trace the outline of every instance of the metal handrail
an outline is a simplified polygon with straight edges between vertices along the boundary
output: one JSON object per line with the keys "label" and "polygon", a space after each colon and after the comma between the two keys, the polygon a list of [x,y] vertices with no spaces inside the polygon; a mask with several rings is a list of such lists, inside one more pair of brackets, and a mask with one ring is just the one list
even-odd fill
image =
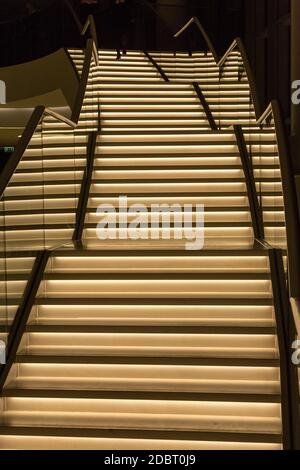
{"label": "metal handrail", "polygon": [[83,36],[85,35],[88,29],[90,29],[91,37],[93,40],[93,54],[95,62],[95,63],[98,67],[99,63],[98,48],[98,40],[96,27],[93,15],[89,15],[87,19],[85,24],[82,29],[81,34]]}
{"label": "metal handrail", "polygon": [[94,57],[95,62],[97,66],[99,65],[98,48],[98,40],[97,31],[94,18],[93,15],[89,15],[85,23],[86,24],[82,24],[72,4],[69,0],[64,0],[65,5],[66,5],[69,10],[71,15],[73,18],[79,32],[81,36],[84,36],[88,30],[89,28],[90,30],[91,38],[93,39],[94,43],[93,51]]}
{"label": "metal handrail", "polygon": [[187,30],[192,24],[196,24],[197,27],[200,32],[203,36],[207,45],[213,56],[216,62],[216,64],[219,60],[218,54],[217,53],[209,36],[197,17],[193,16],[177,33],[174,34],[174,38],[178,38],[181,34]]}
{"label": "metal handrail", "polygon": [[300,248],[299,244],[300,224],[298,212],[297,194],[293,174],[290,152],[279,103],[277,100],[273,100],[264,111],[262,109],[253,72],[243,42],[240,38],[236,38],[227,50],[222,58],[219,59],[208,35],[198,19],[193,17],[173,36],[177,37],[185,31],[194,23],[197,25],[199,30],[205,39],[209,49],[214,57],[217,65],[221,70],[230,54],[237,47],[241,54],[248,79],[252,101],[254,107],[257,125],[261,125],[267,121],[273,115],[276,134],[282,179],[285,213],[288,251],[289,271],[289,282],[290,296],[294,298],[300,298]]}
{"label": "metal handrail", "polygon": [[197,17],[193,17],[173,36],[176,38],[180,36],[184,32],[194,23],[204,38],[207,45],[215,60],[216,64],[221,72],[224,65],[231,52],[236,48],[238,48],[241,54],[246,72],[248,77],[249,84],[251,97],[255,111],[256,119],[259,119],[262,113],[262,110],[258,93],[255,80],[247,54],[243,42],[241,38],[236,38],[225,53],[221,59],[219,57],[211,40],[205,29],[202,25]]}

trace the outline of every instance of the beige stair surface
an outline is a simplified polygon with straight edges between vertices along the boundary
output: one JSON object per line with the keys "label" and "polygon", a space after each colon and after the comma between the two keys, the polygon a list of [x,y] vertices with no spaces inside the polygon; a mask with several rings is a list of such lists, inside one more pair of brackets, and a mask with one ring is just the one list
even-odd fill
{"label": "beige stair surface", "polygon": [[[248,82],[239,52],[232,51],[221,73],[210,53],[149,53],[170,79],[166,82],[146,54],[140,51],[130,51],[118,61],[114,50],[99,50],[99,67],[92,61],[78,127],[72,129],[48,115],[37,128],[0,201],[0,216],[4,228],[0,236],[7,252],[1,258],[1,296],[5,302],[0,309],[0,339],[5,341],[23,295],[38,252],[46,248],[50,253],[17,353],[0,398],[0,449],[68,450],[91,449],[126,450],[278,450],[283,448],[281,405],[280,363],[271,274],[267,245],[255,240],[246,181],[233,124],[242,125],[264,219],[265,241],[274,247],[286,248],[285,220],[278,150],[274,125],[257,127]],[[97,133],[81,246],[71,244],[76,222],[77,207],[87,163],[89,134]],[[184,208],[191,225],[192,238],[178,236],[176,207]],[[194,88],[193,82],[198,82],[219,129],[213,132]],[[105,219],[107,206],[116,208],[115,227],[101,238],[99,228]],[[68,49],[79,75],[83,70],[84,50]],[[139,237],[132,236],[132,225],[140,215],[141,205],[147,214]],[[129,211],[125,220],[121,207],[125,200]]]}

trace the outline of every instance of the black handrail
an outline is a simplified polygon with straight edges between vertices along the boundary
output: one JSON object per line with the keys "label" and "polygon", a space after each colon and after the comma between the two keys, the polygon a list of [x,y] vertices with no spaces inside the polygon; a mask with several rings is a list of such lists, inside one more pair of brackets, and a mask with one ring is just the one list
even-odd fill
{"label": "black handrail", "polygon": [[43,106],[37,106],[34,110],[26,126],[20,139],[19,140],[14,152],[9,159],[2,172],[0,176],[0,199],[4,192],[22,157],[31,139],[33,134],[41,119],[44,113],[45,107]]}
{"label": "black handrail", "polygon": [[46,267],[49,257],[49,251],[46,250],[39,253],[36,258],[32,269],[30,277],[27,283],[25,291],[22,298],[22,301],[16,313],[8,336],[7,347],[7,362],[0,370],[0,393],[2,393],[7,377],[15,360],[18,349],[32,308]]}
{"label": "black handrail", "polygon": [[[214,52],[214,48],[210,39],[206,41],[209,49],[212,53],[220,70],[224,65],[231,52],[236,48],[238,48],[242,56],[249,83],[250,91],[255,113],[257,124],[261,125],[273,115],[277,139],[282,179],[287,239],[289,266],[289,288],[291,297],[300,298],[300,246],[299,242],[300,230],[300,226],[297,197],[297,193],[292,168],[292,162],[289,147],[287,140],[287,133],[284,126],[280,106],[278,100],[273,100],[264,111],[261,105],[254,76],[243,41],[239,38],[236,38],[220,60]],[[198,25],[200,24],[202,28],[198,28],[205,38],[209,38],[207,33],[197,18],[193,17],[175,36],[177,37],[190,27],[194,22]]]}
{"label": "black handrail", "polygon": [[221,73],[225,63],[231,52],[236,48],[240,51],[248,78],[250,90],[251,97],[255,111],[256,119],[259,119],[262,113],[262,109],[258,93],[255,79],[250,64],[245,47],[241,38],[236,38],[228,49],[225,53],[221,59],[217,53],[209,36],[197,17],[192,17],[173,37],[178,37],[185,31],[194,23],[197,25],[198,29],[203,36],[209,49],[213,56],[215,60],[216,64],[219,68],[220,73]]}
{"label": "black handrail", "polygon": [[162,68],[152,56],[145,50],[143,52],[144,54],[148,59],[151,63],[156,69],[160,75],[164,80],[165,82],[169,82],[169,79],[165,73]]}
{"label": "black handrail", "polygon": [[89,135],[87,149],[87,161],[84,173],[82,180],[80,193],[78,201],[75,227],[73,235],[73,241],[76,247],[82,247],[82,237],[88,202],[92,178],[94,163],[95,150],[97,141],[97,132],[91,132]]}
{"label": "black handrail", "polygon": [[272,284],[277,331],[280,362],[281,401],[283,434],[283,445],[285,450],[300,450],[300,426],[299,403],[299,395],[298,372],[297,366],[292,363],[292,344],[296,337],[296,329],[289,301],[284,267],[282,250],[278,249],[269,249],[269,258]]}
{"label": "black handrail", "polygon": [[262,211],[260,206],[256,189],[255,180],[251,163],[247,147],[241,125],[234,125],[234,130],[238,147],[241,160],[245,177],[245,182],[247,187],[247,191],[251,215],[254,234],[255,238],[260,241],[264,241],[264,227]]}
{"label": "black handrail", "polygon": [[210,107],[198,83],[197,82],[193,82],[193,86],[199,100],[202,106],[209,124],[212,131],[217,131],[218,127],[211,112]]}
{"label": "black handrail", "polygon": [[289,145],[287,139],[287,133],[283,121],[281,109],[278,101],[273,100],[271,104],[274,123],[277,139],[278,151],[282,181],[285,217],[286,221],[286,229],[288,256],[289,278],[289,288],[291,297],[300,297],[300,225],[298,209],[296,184],[292,169],[292,162]]}
{"label": "black handrail", "polygon": [[297,193],[295,179],[293,174],[291,153],[287,138],[287,132],[285,128],[280,105],[278,100],[273,99],[257,122],[260,126],[269,121],[273,115],[274,124],[277,141],[279,159],[282,183],[286,229],[288,257],[289,291],[292,298],[300,298],[300,246],[299,242],[300,232],[300,223],[298,210]]}
{"label": "black handrail", "polygon": [[91,61],[94,47],[94,43],[92,39],[87,40],[84,62],[79,86],[75,102],[72,113],[71,120],[77,125],[79,118],[82,106],[85,93],[89,75],[91,65]]}
{"label": "black handrail", "polygon": [[204,39],[216,62],[217,64],[219,60],[219,57],[216,51],[210,38],[205,29],[200,22],[198,18],[194,16],[175,34],[174,33],[174,38],[178,38],[182,33],[189,29],[192,24],[195,24],[200,32],[204,38]]}

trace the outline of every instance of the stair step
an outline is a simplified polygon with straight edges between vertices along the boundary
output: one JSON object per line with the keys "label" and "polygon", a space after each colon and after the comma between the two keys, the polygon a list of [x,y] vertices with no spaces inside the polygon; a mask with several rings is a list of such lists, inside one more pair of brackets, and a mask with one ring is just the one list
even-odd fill
{"label": "stair step", "polygon": [[169,450],[171,445],[173,450],[201,450],[205,449],[216,450],[222,449],[229,450],[281,450],[280,439],[275,439],[275,436],[264,435],[246,436],[249,440],[240,439],[240,436],[231,435],[230,439],[220,433],[212,434],[194,434],[190,433],[184,436],[173,433],[159,433],[159,434],[148,432],[141,435],[141,431],[129,433],[130,439],[130,446],[128,443],[128,436],[122,431],[91,432],[79,430],[36,428],[0,427],[0,444],[2,449],[11,450],[22,449],[43,450],[76,450],[79,448],[83,450],[128,450],[128,445],[130,449],[139,450]]}
{"label": "stair step", "polygon": [[[73,130],[52,116],[46,116],[41,129],[32,138],[6,190],[0,205],[0,218],[5,222],[1,237],[5,244],[0,272],[0,288],[6,304],[0,307],[0,339],[7,342],[7,333],[20,304],[38,251],[57,246],[51,253],[2,394],[0,421],[0,448],[5,449],[183,449],[280,450],[283,442],[280,355],[268,250],[255,240],[243,167],[233,128],[234,123],[242,125],[263,217],[266,241],[272,245],[286,247],[285,218],[278,147],[274,125],[261,127],[257,123],[240,51],[232,51],[221,72],[211,53],[151,53],[171,80],[166,83],[143,51],[130,51],[116,61],[116,50],[99,50],[99,67],[92,61],[78,126]],[[186,211],[194,228],[199,218],[192,208],[204,204],[204,243],[191,250],[186,241],[175,238],[175,216],[171,206],[167,206],[170,239],[164,239],[160,205],[151,212],[158,220],[158,229],[151,228],[149,218],[141,239],[130,238],[129,224],[140,215],[137,207],[130,213],[125,227],[127,239],[120,237],[123,222],[119,207],[120,196],[127,196],[127,204],[143,204],[148,211],[161,204],[191,205]],[[72,242],[83,175],[86,166],[88,138],[91,131],[98,132],[82,238],[84,247],[77,249]],[[105,215],[102,204],[110,204],[117,208],[115,238],[99,240],[96,228]],[[195,81],[199,84],[220,131],[212,131],[193,85]],[[79,73],[83,69],[85,51],[71,48],[69,53]],[[286,249],[283,264],[287,268]]]}
{"label": "stair step", "polygon": [[267,433],[281,435],[280,405],[276,403],[250,403],[244,404],[228,402],[220,402],[179,401],[174,402],[167,400],[156,401],[132,400],[120,401],[112,399],[95,400],[91,399],[74,399],[38,398],[32,408],[32,400],[28,398],[16,398],[6,397],[5,401],[10,411],[4,411],[2,420],[4,424],[8,423],[12,426],[25,426],[29,424],[38,427],[46,425],[50,427],[79,427],[83,429],[121,429],[167,431],[207,432],[250,433]]}
{"label": "stair step", "polygon": [[21,396],[33,394],[42,396],[43,392],[53,396],[57,393],[69,395],[73,392],[86,390],[87,394],[92,393],[104,396],[108,392],[126,396],[135,394],[142,399],[154,392],[152,397],[164,395],[169,388],[168,382],[172,383],[172,393],[169,393],[171,399],[177,399],[179,392],[181,395],[180,399],[187,399],[193,394],[199,394],[198,399],[205,397],[212,400],[220,400],[220,393],[225,394],[233,400],[250,401],[267,400],[278,401],[279,387],[279,370],[275,367],[248,367],[224,366],[150,365],[87,364],[83,372],[79,364],[41,363],[18,364],[19,375],[10,381],[4,392],[5,396],[13,396],[17,394]]}

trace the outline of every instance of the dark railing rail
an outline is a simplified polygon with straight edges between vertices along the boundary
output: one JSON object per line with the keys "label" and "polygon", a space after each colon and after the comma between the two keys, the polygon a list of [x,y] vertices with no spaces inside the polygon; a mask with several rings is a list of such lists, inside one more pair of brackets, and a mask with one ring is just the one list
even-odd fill
{"label": "dark railing rail", "polygon": [[10,157],[7,162],[0,176],[0,199],[11,178],[29,143],[35,130],[37,127],[43,115],[45,108],[44,106],[37,106],[34,110],[27,124],[17,145],[14,152]]}
{"label": "dark railing rail", "polygon": [[6,379],[15,360],[18,349],[32,308],[49,258],[49,251],[41,251],[36,258],[32,269],[30,277],[27,283],[26,288],[10,329],[8,337],[6,352],[7,360],[5,365],[0,370],[0,393],[2,392]]}
{"label": "dark railing rail", "polygon": [[94,43],[92,39],[88,39],[86,45],[86,49],[83,67],[81,77],[77,94],[73,108],[72,113],[71,119],[73,123],[77,125],[79,118],[82,106],[86,88],[88,80],[94,46]]}
{"label": "dark railing rail", "polygon": [[262,211],[259,202],[258,195],[256,189],[255,180],[252,166],[246,143],[244,137],[241,125],[235,125],[234,130],[238,147],[241,160],[245,177],[245,181],[247,188],[248,198],[251,215],[254,234],[255,238],[260,241],[264,241],[264,227]]}
{"label": "dark railing rail", "polygon": [[193,85],[194,89],[206,115],[209,124],[212,131],[217,131],[218,127],[214,119],[213,115],[211,111],[208,103],[198,83],[194,81]]}
{"label": "dark railing rail", "polygon": [[86,165],[84,173],[82,180],[80,193],[78,202],[75,227],[73,235],[73,239],[75,246],[82,247],[82,237],[88,201],[92,178],[93,171],[95,150],[97,139],[97,132],[91,132],[89,135],[87,150],[87,154]]}
{"label": "dark railing rail", "polygon": [[[300,298],[300,226],[296,188],[286,130],[284,126],[280,106],[277,100],[273,100],[264,111],[261,105],[253,72],[242,40],[237,37],[222,58],[218,59],[211,41],[207,39],[208,35],[197,19],[193,18],[174,36],[177,37],[194,23],[196,23],[218,65],[221,77],[223,68],[229,55],[237,48],[243,60],[243,65],[247,74],[251,98],[255,113],[257,124],[261,126],[265,124],[269,125],[273,117],[277,141],[282,181],[286,227],[288,255],[288,284],[287,286],[281,250],[271,249],[269,253],[273,293],[274,298],[280,357],[281,391],[283,438],[284,449],[300,449],[299,385],[297,369],[291,361],[291,346],[296,336],[296,327],[299,322],[295,322],[294,315],[299,315],[299,311],[292,313],[290,299],[296,300]],[[248,188],[248,194],[252,194],[250,204],[257,206],[251,209],[254,231],[263,234],[260,225],[262,218],[259,214],[259,221],[254,220],[258,213],[256,191],[254,178],[247,173],[249,169],[247,164],[244,169]],[[248,160],[247,150],[241,128],[235,127],[235,131],[242,160],[245,164]]]}
{"label": "dark railing rail", "polygon": [[81,33],[83,26],[72,3],[70,0],[63,0],[64,3],[68,9],[70,14],[72,17],[77,27],[79,32]]}
{"label": "dark railing rail", "polygon": [[297,190],[292,168],[292,160],[285,127],[279,102],[273,99],[257,122],[261,125],[268,123],[273,116],[273,118],[277,141],[279,161],[282,180],[282,185],[286,226],[288,257],[289,289],[291,298],[300,298],[300,245],[299,241],[300,237],[300,223],[298,213]]}
{"label": "dark railing rail", "polygon": [[293,342],[296,338],[296,330],[290,305],[287,287],[284,267],[282,250],[278,249],[269,249],[269,257],[272,283],[278,342],[280,361],[280,377],[282,402],[282,409],[283,445],[285,450],[300,450],[300,426],[299,403],[299,394],[298,373],[297,366],[292,363],[292,346]]}
{"label": "dark railing rail", "polygon": [[98,48],[98,40],[96,27],[93,15],[89,15],[85,24],[82,29],[81,34],[83,36],[85,35],[88,29],[89,29],[91,37],[93,41],[93,54],[95,63],[98,67],[99,63]]}
{"label": "dark railing rail", "polygon": [[198,29],[204,38],[208,47],[208,49],[212,54],[219,69],[221,76],[222,71],[227,59],[234,50],[238,49],[242,57],[244,66],[247,74],[250,88],[250,92],[255,112],[256,117],[258,120],[262,113],[262,109],[260,103],[259,97],[254,76],[243,42],[240,38],[236,38],[228,49],[225,53],[220,59],[215,49],[209,36],[197,17],[193,17],[173,36],[176,38],[178,37],[188,29],[195,23]]}
{"label": "dark railing rail", "polygon": [[289,145],[287,139],[287,133],[284,124],[281,110],[278,101],[274,100],[271,104],[277,139],[278,151],[282,181],[286,228],[288,254],[289,282],[290,296],[300,298],[300,292],[300,225],[298,209],[296,184],[292,168],[292,160]]}
{"label": "dark railing rail", "polygon": [[169,82],[169,79],[165,73],[162,68],[157,62],[147,51],[143,51],[145,55],[147,58],[156,69],[160,75],[164,80],[165,82]]}
{"label": "dark railing rail", "polygon": [[197,18],[193,17],[182,29],[175,34],[176,38],[185,31],[194,23],[197,25],[200,32],[205,38],[208,48],[211,51],[220,70],[223,68],[229,55],[237,48],[240,52],[247,75],[249,84],[251,98],[253,103],[257,124],[262,125],[265,123],[269,124],[270,119],[273,115],[278,147],[282,180],[285,212],[288,252],[289,286],[290,296],[294,298],[300,298],[300,246],[299,242],[300,226],[297,197],[297,193],[292,168],[292,164],[286,130],[283,123],[282,115],[278,101],[274,99],[264,111],[261,105],[254,76],[243,42],[240,38],[236,38],[226,52],[223,57],[219,59],[212,44],[207,33]]}
{"label": "dark railing rail", "polygon": [[219,57],[217,53],[209,36],[197,17],[192,17],[173,37],[177,38],[194,24],[195,24],[198,29],[203,37],[206,43],[216,62],[217,64],[219,60]]}

